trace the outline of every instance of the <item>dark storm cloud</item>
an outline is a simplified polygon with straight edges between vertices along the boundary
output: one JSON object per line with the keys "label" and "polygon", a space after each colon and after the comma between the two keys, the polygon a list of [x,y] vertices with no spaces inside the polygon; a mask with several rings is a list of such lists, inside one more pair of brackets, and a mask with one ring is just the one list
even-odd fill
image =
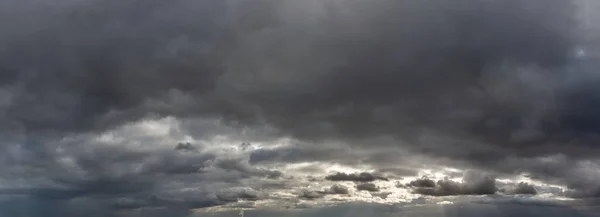
{"label": "dark storm cloud", "polygon": [[[255,110],[259,118],[296,137],[313,141],[343,140],[368,150],[379,145],[356,140],[368,137],[391,136],[413,151],[434,156],[441,161],[455,163],[513,174],[518,172],[547,173],[515,164],[506,166],[497,163],[513,159],[525,159],[564,153],[570,158],[593,157],[598,153],[591,145],[597,139],[593,130],[595,115],[587,111],[593,107],[596,79],[576,68],[576,62],[569,62],[569,56],[577,40],[574,10],[569,1],[465,1],[456,2],[420,1],[416,2],[380,1],[365,3],[358,1],[346,1],[330,8],[324,22],[305,27],[316,32],[306,31],[303,35],[286,38],[277,31],[257,35],[282,39],[290,44],[273,45],[262,41],[263,37],[248,37],[246,41],[267,46],[274,50],[253,53],[253,59],[266,71],[252,81],[262,85],[237,85],[247,103],[229,105]],[[265,151],[256,153],[255,159],[296,159],[295,154],[312,153],[302,149],[283,153]],[[240,78],[244,76],[240,72],[238,77],[229,74],[229,79]],[[238,117],[249,117],[249,113],[239,113]],[[328,30],[317,25],[330,25]],[[553,175],[543,175],[549,179],[558,175]]]}
{"label": "dark storm cloud", "polygon": [[588,184],[588,185],[572,187],[571,189],[564,192],[563,193],[564,196],[575,198],[596,198],[600,197],[600,187],[596,184]]}
{"label": "dark storm cloud", "polygon": [[[236,3],[178,0],[169,2],[147,1],[139,7],[139,1],[98,1],[61,7],[35,16],[42,24],[28,28],[47,28],[25,37],[7,37],[2,59],[9,75],[5,82],[12,97],[5,110],[4,122],[32,131],[88,129],[139,118],[151,113],[184,115],[209,113],[242,123],[266,122],[287,133],[306,138],[343,137],[395,134],[407,135],[410,128],[459,129],[468,135],[491,143],[508,135],[531,134],[525,123],[540,109],[530,101],[532,97],[545,96],[546,92],[531,87],[514,68],[497,69],[505,60],[521,66],[533,64],[545,69],[563,64],[573,42],[569,1],[500,1],[462,0],[450,3],[433,0],[413,2],[381,0],[372,3],[350,0],[330,4],[283,1],[252,0]],[[524,88],[519,96],[509,96],[506,87]],[[309,7],[314,10],[297,11]],[[37,107],[29,106],[35,100]]]}
{"label": "dark storm cloud", "polygon": [[[10,103],[4,111],[3,122],[32,131],[76,131],[105,126],[114,120],[120,122],[142,117],[146,114],[114,117],[121,120],[100,119],[115,111],[122,111],[135,108],[145,103],[146,99],[166,94],[173,88],[200,93],[210,89],[219,70],[215,59],[218,55],[219,44],[223,36],[219,24],[223,18],[224,7],[223,3],[211,2],[175,1],[168,3],[157,1],[132,1],[92,1],[68,4],[32,15],[27,20],[35,19],[38,26],[29,26],[31,32],[24,33],[28,28],[19,28],[18,23],[9,24],[10,20],[19,20],[19,12],[9,14],[16,16],[4,19],[3,24],[24,35],[12,38],[4,38],[0,56],[7,79],[3,80],[4,85],[12,94]],[[36,103],[35,107],[26,105]]]}
{"label": "dark storm cloud", "polygon": [[[546,161],[524,166],[518,162],[563,152],[567,159],[556,164],[564,167],[581,158],[597,157],[598,151],[593,146],[597,140],[597,79],[570,64],[569,55],[577,40],[572,8],[568,0],[466,0],[448,1],[342,0],[327,4],[323,1],[287,1],[265,0],[228,1],[142,1],[138,0],[78,1],[60,0],[50,4],[29,0],[0,2],[0,28],[4,30],[0,38],[0,135],[24,137],[26,141],[7,143],[0,177],[9,180],[28,180],[34,188],[15,187],[12,194],[25,194],[45,198],[71,198],[83,195],[127,196],[165,190],[165,183],[186,182],[180,186],[183,190],[197,182],[206,187],[230,187],[244,179],[279,178],[282,172],[253,167],[257,163],[327,161],[380,164],[392,156],[374,154],[378,148],[397,145],[413,153],[427,154],[437,160],[510,174],[527,172],[541,179],[570,184],[575,189],[586,189],[592,182],[575,180],[565,175],[586,175],[585,171],[565,172],[540,166]],[[236,129],[273,127],[272,135],[282,135],[325,146],[332,141],[354,145],[356,153],[344,154],[336,147],[255,150],[248,159],[218,156],[213,153],[175,152],[172,142],[156,152],[116,145],[81,144],[55,145],[55,141],[89,133],[98,133],[138,119],[165,115],[187,118],[214,117]],[[494,179],[471,179],[466,175],[464,184],[440,179],[430,194],[441,195],[494,193]],[[231,196],[201,192],[202,198],[189,197],[189,207],[203,207],[233,200]],[[341,174],[337,180],[370,182],[382,178],[371,175]],[[156,199],[166,204],[177,204],[177,198],[191,193],[175,191],[177,196]],[[381,137],[391,137],[396,143],[370,142]],[[192,129],[198,135],[213,133],[219,130]],[[356,157],[363,151],[367,152],[372,158]],[[504,165],[498,163],[508,159],[517,159]],[[153,142],[144,140],[143,147]]]}
{"label": "dark storm cloud", "polygon": [[453,181],[447,178],[434,182],[430,179],[424,178],[412,181],[408,186],[411,187],[414,193],[435,196],[467,195],[486,195],[495,194],[498,190],[495,178],[473,172],[468,172],[463,178],[462,182]]}
{"label": "dark storm cloud", "polygon": [[[379,1],[372,3],[353,1],[340,3],[339,8],[332,8],[329,20],[334,26],[331,30],[317,33],[334,39],[313,45],[308,51],[285,47],[272,47],[282,56],[290,59],[302,55],[299,61],[308,65],[299,69],[287,69],[285,64],[272,66],[268,60],[263,67],[280,67],[278,71],[291,71],[263,75],[268,85],[246,89],[249,102],[259,107],[262,118],[297,136],[306,138],[341,137],[359,137],[391,134],[405,136],[423,129],[468,136],[490,142],[514,135],[516,139],[535,135],[534,129],[520,129],[529,116],[534,116],[544,102],[532,105],[533,98],[544,101],[549,92],[536,86],[530,86],[529,82],[552,82],[553,75],[546,78],[521,78],[536,72],[518,72],[529,65],[539,65],[539,73],[552,74],[547,67],[561,66],[570,50],[569,31],[572,25],[563,20],[570,17],[558,16],[558,12],[567,12],[566,1],[553,1],[544,5],[519,1],[467,1],[453,3],[422,1],[415,3],[391,1]],[[519,96],[512,96],[517,89],[523,89]],[[421,17],[410,11],[424,11]],[[305,35],[310,40],[321,35]],[[258,61],[263,61],[259,54],[255,54]],[[351,34],[359,30],[361,34]],[[348,16],[352,11],[355,17]],[[293,74],[302,70],[302,74]]]}

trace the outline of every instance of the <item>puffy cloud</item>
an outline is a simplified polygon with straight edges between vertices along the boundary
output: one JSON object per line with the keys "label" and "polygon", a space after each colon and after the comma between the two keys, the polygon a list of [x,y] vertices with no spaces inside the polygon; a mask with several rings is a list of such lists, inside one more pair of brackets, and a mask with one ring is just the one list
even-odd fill
{"label": "puffy cloud", "polygon": [[356,185],[356,189],[360,191],[363,191],[376,192],[380,190],[379,187],[372,183],[360,183]]}
{"label": "puffy cloud", "polygon": [[414,180],[408,183],[409,186],[415,187],[428,188],[432,188],[436,186],[436,185],[435,181],[432,180],[425,177],[420,179]]}
{"label": "puffy cloud", "polygon": [[348,194],[349,192],[347,187],[342,185],[336,184],[332,186],[326,191],[324,192],[331,194]]}

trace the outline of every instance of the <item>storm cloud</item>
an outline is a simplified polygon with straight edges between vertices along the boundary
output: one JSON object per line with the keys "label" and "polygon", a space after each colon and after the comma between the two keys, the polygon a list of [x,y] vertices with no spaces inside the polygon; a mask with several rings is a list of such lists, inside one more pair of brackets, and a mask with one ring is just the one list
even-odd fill
{"label": "storm cloud", "polygon": [[424,178],[412,181],[409,183],[409,187],[413,188],[413,192],[425,195],[440,196],[465,195],[488,195],[495,194],[498,190],[495,178],[483,174],[472,172],[468,172],[463,178],[462,182],[453,181],[447,178],[434,182],[430,179]]}
{"label": "storm cloud", "polygon": [[[116,207],[171,207],[196,208],[233,204],[239,201],[266,201],[279,196],[293,202],[285,192],[311,185],[302,176],[292,173],[304,164],[321,164],[323,182],[353,181],[358,190],[376,191],[382,181],[418,176],[420,169],[438,170],[448,167],[489,172],[490,177],[466,172],[461,182],[438,178],[413,180],[406,187],[416,193],[436,196],[459,195],[488,195],[497,193],[496,176],[507,177],[525,176],[537,181],[568,188],[564,195],[578,198],[598,196],[598,131],[600,127],[597,63],[573,55],[578,46],[585,46],[574,0],[432,0],[410,1],[384,0],[241,0],[237,1],[155,0],[62,0],[41,3],[35,0],[8,0],[0,3],[0,135],[0,170],[0,195],[47,200],[99,199]],[[301,198],[318,200],[327,194],[349,194],[347,187],[335,184],[327,190],[302,192]],[[509,191],[515,194],[537,193],[534,187],[524,183]],[[336,170],[325,167],[357,167],[353,170]],[[354,171],[378,171],[370,174]]]}

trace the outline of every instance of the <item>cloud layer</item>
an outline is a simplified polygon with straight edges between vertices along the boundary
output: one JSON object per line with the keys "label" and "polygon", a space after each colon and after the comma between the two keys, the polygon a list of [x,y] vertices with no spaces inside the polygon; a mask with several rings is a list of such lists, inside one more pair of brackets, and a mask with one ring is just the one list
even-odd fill
{"label": "cloud layer", "polygon": [[[533,194],[586,198],[600,196],[597,141],[600,127],[597,62],[574,58],[573,51],[582,44],[575,1],[561,0],[424,0],[420,1],[362,0],[242,0],[238,1],[154,0],[61,0],[41,3],[35,0],[11,0],[0,3],[0,27],[7,33],[0,36],[0,195],[19,202],[58,201],[63,204],[92,200],[111,208],[127,210],[142,207],[174,207],[181,210],[218,206],[256,207],[263,205],[286,207],[308,206],[310,200],[324,203],[362,200],[388,203],[413,200],[415,196],[486,195],[497,194],[499,179],[513,180],[501,189],[503,194]],[[448,167],[464,171],[484,171],[465,174],[460,182]],[[443,173],[443,177],[416,179],[424,173]],[[396,181],[406,188],[396,188]]]}

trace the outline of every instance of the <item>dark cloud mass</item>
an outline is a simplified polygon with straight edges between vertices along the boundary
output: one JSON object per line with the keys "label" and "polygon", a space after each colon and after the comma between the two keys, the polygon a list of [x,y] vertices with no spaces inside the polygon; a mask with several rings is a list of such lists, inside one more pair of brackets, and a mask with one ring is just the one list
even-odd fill
{"label": "dark cloud mass", "polygon": [[336,194],[348,194],[348,192],[349,192],[347,187],[340,185],[333,185],[329,190],[329,192]]}
{"label": "dark cloud mass", "polygon": [[431,188],[435,187],[436,184],[435,181],[432,180],[425,177],[424,178],[411,181],[408,185],[414,187]]}
{"label": "dark cloud mass", "polygon": [[187,142],[188,143],[178,143],[175,147],[174,149],[176,150],[185,151],[189,151],[193,152],[198,151],[196,147],[194,147],[191,143]]}
{"label": "dark cloud mass", "polygon": [[515,187],[508,189],[502,189],[504,193],[513,194],[524,194],[533,195],[537,194],[537,192],[536,188],[532,185],[528,183],[524,182],[520,182]]}
{"label": "dark cloud mass", "polygon": [[[525,174],[535,180],[568,187],[567,197],[598,197],[598,171],[600,117],[596,111],[600,107],[598,61],[573,56],[576,46],[585,46],[574,0],[435,0],[406,1],[390,0],[169,0],[58,0],[54,1],[10,0],[0,2],[0,140],[0,195],[38,200],[60,200],[93,199],[120,207],[170,207],[197,208],[265,199],[263,193],[274,193],[273,186],[305,185],[302,181],[286,174],[289,165],[304,163],[328,163],[332,165],[372,167],[361,171],[383,171],[386,177],[369,173],[326,175],[326,181],[354,181],[358,190],[376,191],[380,188],[371,182],[418,174],[419,169],[449,167],[486,171],[493,175],[512,177]],[[467,173],[461,183],[450,180],[416,180],[405,186],[417,193],[436,196],[494,194],[497,190],[495,178]],[[300,194],[301,198],[318,199],[327,194],[348,194],[348,188],[336,184],[328,190]],[[506,191],[512,194],[536,194],[535,187],[524,183]],[[282,185],[283,179],[294,181]]]}
{"label": "dark cloud mass", "polygon": [[363,172],[361,173],[349,174],[338,172],[338,173],[326,176],[325,178],[328,180],[333,181],[345,181],[366,182],[371,182],[377,180],[382,180],[387,181],[388,179],[387,178],[371,174],[372,173]]}
{"label": "dark cloud mass", "polygon": [[299,193],[299,197],[303,199],[311,200],[321,198],[327,195],[345,195],[349,194],[349,191],[347,187],[342,185],[336,184],[329,188],[321,191],[314,191],[305,189]]}
{"label": "dark cloud mass", "polygon": [[356,189],[360,191],[364,191],[375,192],[379,191],[379,187],[372,183],[360,183],[356,185]]}
{"label": "dark cloud mass", "polygon": [[495,178],[486,175],[473,172],[469,172],[464,175],[462,182],[457,182],[447,178],[434,182],[430,179],[424,178],[416,180],[410,182],[409,185],[413,190],[416,193],[427,195],[438,196],[467,195],[488,195],[495,194],[498,190]]}

